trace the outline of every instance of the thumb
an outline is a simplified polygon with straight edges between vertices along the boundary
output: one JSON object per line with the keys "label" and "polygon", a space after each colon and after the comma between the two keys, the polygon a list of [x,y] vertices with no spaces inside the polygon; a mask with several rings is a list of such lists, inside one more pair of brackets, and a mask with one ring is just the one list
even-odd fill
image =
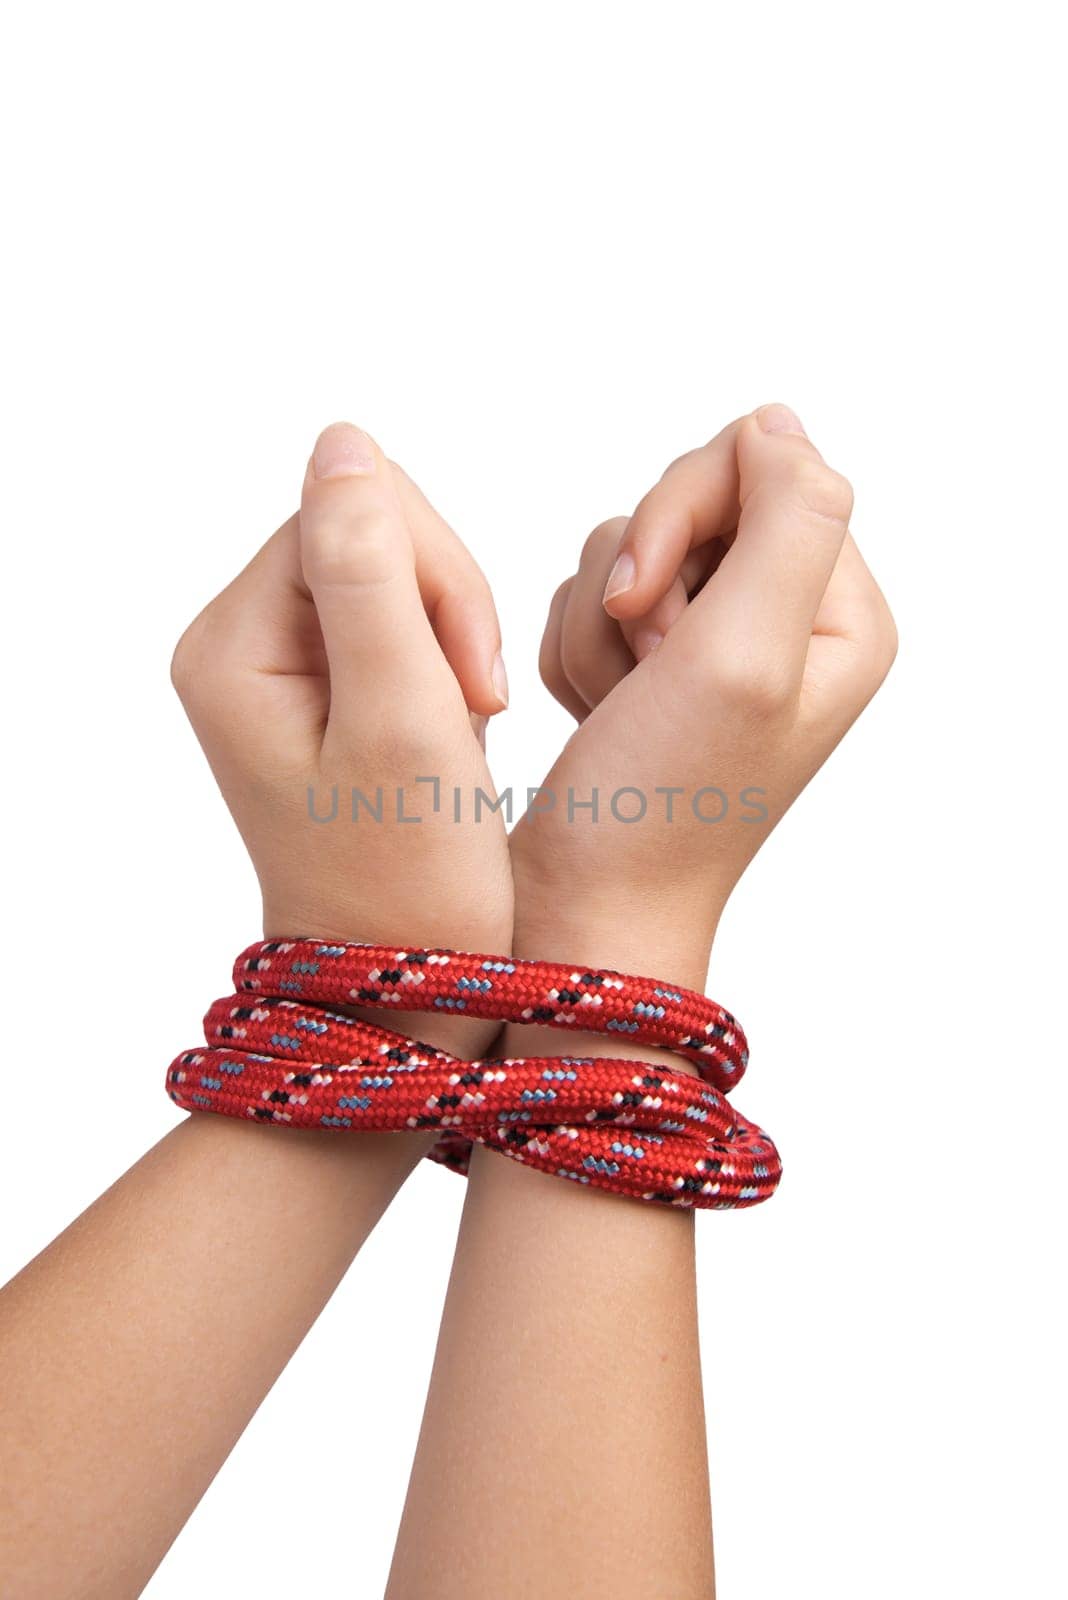
{"label": "thumb", "polygon": [[347,423],[335,423],[321,433],[308,466],[303,489],[300,516],[300,548],[303,576],[315,604],[330,671],[330,725],[374,722],[417,711],[425,696],[436,706],[449,685],[461,706],[463,702],[436,640],[418,586],[413,545],[386,456],[365,432]]}

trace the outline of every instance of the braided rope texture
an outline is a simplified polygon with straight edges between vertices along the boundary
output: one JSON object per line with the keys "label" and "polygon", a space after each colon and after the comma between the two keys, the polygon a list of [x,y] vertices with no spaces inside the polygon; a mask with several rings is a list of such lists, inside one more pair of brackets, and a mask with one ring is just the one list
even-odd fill
{"label": "braided rope texture", "polygon": [[[645,1201],[700,1208],[743,1208],[770,1197],[780,1179],[781,1163],[769,1136],[730,1107],[724,1095],[742,1077],[748,1058],[745,1036],[732,1015],[704,996],[649,979],[557,964],[451,951],[288,939],[258,942],[240,954],[234,968],[235,995],[215,1001],[205,1017],[205,1045],[182,1052],[167,1071],[167,1092],[180,1107],[298,1127],[372,1131],[439,1130],[429,1157],[465,1174],[474,1141],[544,1172]],[[669,1049],[698,1066],[699,1077],[634,1060],[559,1056],[466,1060],[346,1013],[345,1007],[423,1011],[597,1033]]]}

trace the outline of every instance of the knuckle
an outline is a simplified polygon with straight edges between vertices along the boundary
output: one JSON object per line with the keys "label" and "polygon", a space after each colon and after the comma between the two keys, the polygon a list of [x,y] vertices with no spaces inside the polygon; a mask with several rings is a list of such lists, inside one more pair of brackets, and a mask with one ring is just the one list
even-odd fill
{"label": "knuckle", "polygon": [[205,661],[205,632],[204,613],[200,614],[185,630],[179,639],[173,652],[170,665],[170,677],[172,685],[183,704],[189,704],[193,699],[197,685],[203,681]]}
{"label": "knuckle", "polygon": [[667,465],[661,474],[660,482],[668,480],[677,473],[679,469],[688,466],[693,458],[698,452],[691,450],[674,457]]}
{"label": "knuckle", "polygon": [[584,543],[582,551],[582,563],[601,556],[608,550],[614,551],[620,540],[629,520],[624,517],[614,517],[600,524],[589,534]]}
{"label": "knuckle", "polygon": [[764,720],[775,720],[788,710],[792,699],[792,687],[784,676],[770,671],[763,671],[755,674],[744,687],[741,705],[753,715]]}
{"label": "knuckle", "polygon": [[559,674],[577,688],[586,674],[588,652],[584,647],[584,640],[575,637],[575,631],[564,628],[561,636],[558,654]]}
{"label": "knuckle", "polygon": [[558,585],[551,598],[548,614],[550,618],[559,612],[566,603],[574,582],[574,573]]}
{"label": "knuckle", "polygon": [[779,718],[790,708],[795,696],[795,687],[789,674],[777,662],[733,657],[716,665],[714,681],[718,698],[732,709],[760,719],[773,720]]}
{"label": "knuckle", "polygon": [[560,681],[564,676],[561,658],[560,640],[552,631],[547,629],[541,640],[538,657],[538,671],[542,684],[555,694]]}
{"label": "knuckle", "polygon": [[876,686],[883,681],[896,659],[899,643],[897,626],[889,607],[880,591],[876,589],[870,599],[865,616],[862,635],[867,663]]}
{"label": "knuckle", "polygon": [[561,673],[558,653],[553,652],[544,642],[539,652],[538,663],[539,678],[545,688],[555,694],[557,682]]}
{"label": "knuckle", "polygon": [[846,698],[854,713],[865,705],[877,691],[889,672],[896,657],[898,645],[897,629],[888,605],[873,581],[864,591],[854,597],[841,641],[847,648],[848,672]]}
{"label": "knuckle", "polygon": [[308,583],[324,585],[379,581],[396,567],[403,545],[398,539],[395,521],[384,508],[375,507],[367,510],[357,519],[341,517],[320,519],[306,537],[303,546],[303,562]]}
{"label": "knuckle", "polygon": [[539,673],[542,684],[555,701],[567,707],[568,696],[573,687],[563,672],[558,659],[550,660],[543,658],[539,661]]}
{"label": "knuckle", "polygon": [[846,526],[852,514],[854,502],[853,486],[843,475],[819,461],[803,460],[798,463],[791,477],[790,492],[793,500],[800,510],[807,515]]}
{"label": "knuckle", "polygon": [[559,661],[554,680],[546,684],[557,698],[564,685],[569,686],[579,698],[591,707],[600,703],[612,685],[611,669],[597,649],[595,641],[584,635],[571,635],[565,630],[559,653]]}
{"label": "knuckle", "polygon": [[542,683],[556,696],[562,675],[561,650],[565,611],[569,594],[574,580],[573,576],[563,581],[557,588],[552,597],[539,646],[538,659],[538,671]]}
{"label": "knuckle", "polygon": [[382,753],[381,767],[397,774],[420,776],[434,776],[446,765],[445,756],[448,748],[440,726],[433,726],[426,717],[403,714],[392,719],[387,728],[380,732],[378,740]]}

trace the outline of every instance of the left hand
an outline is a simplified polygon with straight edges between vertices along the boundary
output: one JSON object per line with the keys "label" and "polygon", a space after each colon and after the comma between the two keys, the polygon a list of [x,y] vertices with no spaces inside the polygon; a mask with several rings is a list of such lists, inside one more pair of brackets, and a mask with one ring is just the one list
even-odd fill
{"label": "left hand", "polygon": [[[769,406],[736,421],[708,444],[673,463],[631,516],[604,523],[586,542],[577,573],[556,592],[543,643],[540,670],[549,689],[581,722],[544,782],[556,804],[526,812],[511,839],[517,898],[516,951],[649,972],[702,989],[714,932],[728,896],[763,841],[874,694],[893,661],[897,637],[889,609],[848,530],[853,491],[824,460],[787,407]],[[587,804],[596,790],[600,805],[596,821]],[[570,790],[580,806],[566,814]]]}

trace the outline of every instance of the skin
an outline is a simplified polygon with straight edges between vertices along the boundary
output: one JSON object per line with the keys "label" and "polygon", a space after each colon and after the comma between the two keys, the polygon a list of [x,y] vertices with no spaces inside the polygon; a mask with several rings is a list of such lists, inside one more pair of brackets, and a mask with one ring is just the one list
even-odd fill
{"label": "skin", "polygon": [[[714,1593],[712,1536],[697,1335],[692,1215],[584,1190],[479,1151],[472,1170],[434,1371],[388,1593],[397,1600],[612,1594],[615,1600],[705,1600]],[[631,517],[606,523],[587,541],[578,572],[555,597],[541,651],[542,677],[581,723],[544,782],[558,794],[599,787],[763,783],[771,822],[780,817],[877,688],[897,644],[888,610],[846,530],[853,500],[846,481],[826,466],[787,408],[769,407],[734,424],[709,445],[672,465]],[[517,899],[515,953],[646,973],[703,989],[714,931],[727,897],[767,831],[732,822],[709,827],[680,806],[676,821],[625,826],[566,820],[560,809],[528,815],[511,836]],[[503,1053],[562,1053],[559,1032],[509,1028]],[[567,1032],[568,1053],[608,1054],[605,1039]],[[603,602],[604,587],[619,555],[633,585]]]}
{"label": "skin", "polygon": [[[430,1142],[422,1137],[320,1135],[194,1115],[169,1134],[0,1293],[0,1590],[26,1600],[119,1600],[140,1592],[376,1222]],[[499,631],[486,583],[456,537],[365,434],[340,424],[322,434],[305,479],[301,509],[190,627],[174,654],[173,679],[255,863],[264,894],[264,932],[509,949],[512,929],[511,880],[503,824],[490,813],[482,824],[400,823],[316,825],[304,808],[308,784],[395,785],[423,773],[492,791],[479,735],[485,716],[500,708]],[[391,1013],[391,1023],[467,1056],[486,1048],[496,1025]]]}
{"label": "skin", "polygon": [[[654,971],[695,988],[703,988],[713,937],[726,901],[759,847],[874,694],[894,659],[897,635],[887,605],[848,531],[853,495],[847,480],[827,465],[786,407],[772,405],[734,423],[706,446],[674,462],[629,518],[603,523],[587,541],[578,571],[554,598],[540,657],[544,681],[581,722],[544,781],[557,796],[638,786],[650,799],[642,824],[595,823],[581,810],[570,823],[564,806],[528,812],[511,837],[518,906],[517,939],[552,927],[552,903],[561,895],[585,897],[584,943],[571,957],[593,961],[598,950],[622,953],[633,971],[652,954]],[[700,821],[689,801],[706,784],[720,787],[729,803],[721,822]],[[630,557],[636,573],[632,587],[601,600],[616,561]],[[767,822],[751,822],[736,797],[748,789],[761,791]],[[676,610],[663,641],[649,649],[649,618],[663,619],[663,608]],[[658,786],[681,788],[670,823]],[[687,572],[694,596],[678,611],[679,570]],[[723,807],[711,796],[700,807],[714,817]],[[627,636],[646,649],[637,663]]]}
{"label": "skin", "polygon": [[[488,812],[455,824],[447,804],[433,814],[431,787],[414,782],[421,775],[494,794],[480,736],[486,716],[505,704],[492,683],[501,640],[489,588],[469,554],[415,488],[362,431],[338,424],[322,434],[305,477],[300,514],[278,530],[240,576],[193,622],[176,649],[171,675],[255,865],[262,886],[266,933],[312,932],[325,937],[508,948],[514,902],[503,818]],[[350,820],[353,788],[373,801],[382,789],[382,822]],[[316,814],[328,817],[333,785],[340,794],[336,821],[316,824],[308,814],[308,790],[314,790]],[[424,817],[417,826],[397,820],[396,789],[404,790],[404,814]]]}
{"label": "skin", "polygon": [[[711,1596],[714,1592],[711,1516],[698,1338],[693,1214],[639,1203],[565,1183],[479,1149],[475,1153],[424,1418],[387,1592],[391,1600],[493,1596],[526,1597]],[[532,1029],[509,1031],[507,1052],[537,1048]],[[612,1054],[649,1061],[661,1056],[622,1045]],[[604,1040],[574,1047],[603,1054]]]}
{"label": "skin", "polygon": [[[175,655],[174,679],[255,863],[263,889],[265,931],[508,950],[514,921],[517,953],[649,971],[699,988],[722,905],[763,834],[689,821],[607,832],[548,813],[524,820],[508,846],[497,817],[459,825],[429,815],[417,830],[386,817],[373,831],[311,823],[304,806],[307,787],[402,788],[415,806],[417,772],[492,793],[480,739],[482,720],[503,704],[497,625],[481,574],[415,488],[359,430],[338,424],[319,438],[299,512],[190,628]],[[425,1144],[408,1138],[306,1134],[194,1116],[166,1138],[0,1294],[0,1456],[20,1463],[0,1508],[0,1572],[26,1600],[138,1593]],[[709,1595],[714,1584],[696,1321],[692,1216],[568,1186],[476,1150],[427,1410],[390,1584],[391,1595]],[[779,407],[764,409],[672,467],[634,515],[599,528],[554,604],[542,653],[542,675],[582,723],[545,781],[556,789],[707,782],[708,771],[765,783],[776,821],[875,689],[894,652],[888,612],[846,532],[848,490]],[[488,1049],[492,1025],[397,1016],[394,1023],[466,1055]],[[559,1035],[509,1028],[498,1050],[558,1052]],[[604,583],[618,555],[631,582],[602,603]],[[188,1352],[210,1337],[214,1359],[190,1374]],[[612,1053],[680,1065],[673,1057],[614,1044]],[[602,1041],[568,1035],[567,1050],[597,1053]]]}
{"label": "skin", "polygon": [[0,1591],[23,1600],[111,1600],[139,1594],[421,1153],[424,1143],[363,1134],[350,1141],[195,1114],[165,1137],[4,1289],[0,1298],[0,1577]]}

